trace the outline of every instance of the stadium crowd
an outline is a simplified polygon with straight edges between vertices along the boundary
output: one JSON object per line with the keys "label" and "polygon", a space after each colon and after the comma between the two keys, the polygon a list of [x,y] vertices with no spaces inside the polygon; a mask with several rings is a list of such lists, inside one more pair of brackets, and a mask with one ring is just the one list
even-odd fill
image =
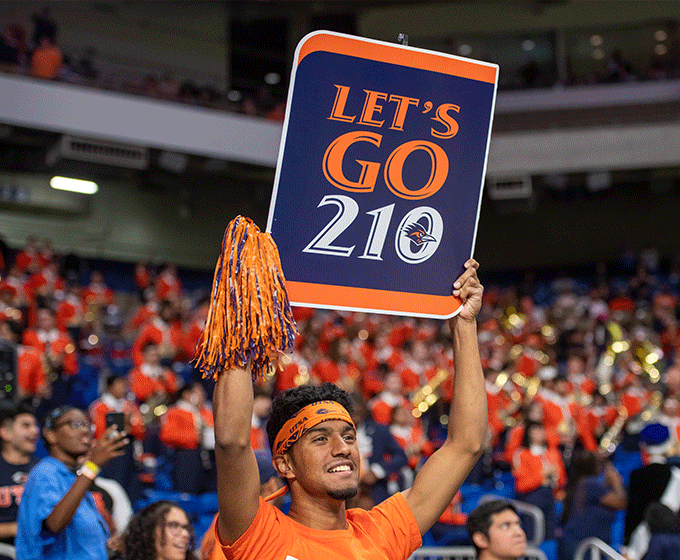
{"label": "stadium crowd", "polygon": [[[487,451],[431,535],[446,544],[466,542],[457,531],[480,494],[469,490],[480,487],[541,508],[545,522],[545,541],[559,542],[569,559],[579,541],[591,535],[613,544],[612,532],[616,511],[627,509],[628,476],[642,464],[675,461],[680,453],[680,341],[679,318],[680,262],[663,262],[654,248],[638,253],[623,251],[617,262],[597,265],[591,274],[580,277],[559,274],[540,279],[528,272],[517,282],[487,283],[478,323],[482,363],[486,378],[490,427]],[[123,530],[131,513],[162,497],[193,496],[209,501],[215,490],[213,418],[210,403],[213,380],[203,379],[190,363],[207,314],[209,282],[187,291],[175,266],[138,263],[134,268],[135,292],[113,290],[101,270],[73,267],[74,256],[58,256],[50,242],[30,238],[23,248],[5,248],[0,266],[0,339],[17,353],[16,389],[6,401],[27,404],[34,421],[18,437],[0,429],[4,447],[19,441],[22,472],[55,449],[38,441],[36,426],[48,424],[56,409],[73,407],[87,413],[95,443],[107,429],[107,412],[123,412],[129,445],[103,465],[101,477],[119,484],[101,503],[113,535]],[[363,460],[362,491],[355,505],[367,508],[411,484],[414,474],[444,438],[452,384],[452,358],[444,343],[449,335],[445,322],[353,312],[336,312],[294,308],[299,333],[293,354],[281,358],[277,372],[257,385],[250,440],[255,450],[269,452],[264,427],[273,395],[290,387],[330,381],[353,395]],[[216,510],[214,499],[201,520],[192,512],[200,535]],[[628,545],[637,524],[626,519],[624,542]],[[113,503],[123,501],[127,515],[113,514]]]}

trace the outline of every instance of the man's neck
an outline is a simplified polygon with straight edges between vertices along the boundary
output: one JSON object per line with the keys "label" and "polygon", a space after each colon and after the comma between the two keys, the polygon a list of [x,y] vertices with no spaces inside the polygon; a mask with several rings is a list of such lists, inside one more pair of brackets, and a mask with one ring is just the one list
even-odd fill
{"label": "man's neck", "polygon": [[291,519],[309,528],[319,530],[345,530],[348,526],[346,518],[346,510],[345,501],[339,500],[335,500],[329,497],[324,499],[309,495],[300,489],[295,490],[291,488],[291,506],[288,514]]}
{"label": "man's neck", "polygon": [[16,449],[9,447],[5,447],[2,451],[1,455],[4,461],[10,464],[15,465],[23,465],[28,463],[31,458],[31,454],[27,454]]}

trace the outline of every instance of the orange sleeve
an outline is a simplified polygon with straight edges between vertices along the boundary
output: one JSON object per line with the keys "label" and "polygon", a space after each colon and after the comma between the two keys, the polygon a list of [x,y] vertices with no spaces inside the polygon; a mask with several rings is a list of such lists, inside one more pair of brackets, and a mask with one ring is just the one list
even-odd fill
{"label": "orange sleeve", "polygon": [[64,371],[69,375],[76,375],[78,372],[78,362],[77,355],[75,350],[75,346],[71,341],[67,345],[68,347],[70,344],[73,350],[69,352],[67,351],[64,356]]}
{"label": "orange sleeve", "polygon": [[561,436],[556,430],[552,429],[546,429],[546,441],[548,449],[558,449],[561,442]]}
{"label": "orange sleeve", "polygon": [[35,331],[28,329],[24,331],[22,339],[23,339],[23,344],[35,348],[40,352],[42,352],[42,345],[39,340]]}
{"label": "orange sleeve", "polygon": [[557,406],[547,401],[542,401],[542,405],[544,413],[544,417],[543,422],[546,429],[551,428],[556,428],[562,420],[562,414],[561,409]]}
{"label": "orange sleeve", "polygon": [[539,458],[535,457],[526,449],[522,449],[517,452],[513,466],[512,473],[515,479],[515,488],[517,492],[523,493],[532,491],[540,487],[543,482],[543,472],[541,463]]}
{"label": "orange sleeve", "polygon": [[161,382],[163,388],[168,395],[172,395],[178,390],[178,386],[177,379],[173,371],[169,369],[164,369],[165,377]]}
{"label": "orange sleeve", "polygon": [[392,412],[392,408],[388,404],[383,401],[379,401],[372,407],[372,414],[375,421],[385,425],[389,425],[391,420]]}
{"label": "orange sleeve", "polygon": [[136,399],[140,402],[146,401],[153,392],[159,388],[158,384],[153,380],[141,373],[141,372],[138,368],[134,368],[129,375],[131,389],[135,395]]}
{"label": "orange sleeve", "polygon": [[147,308],[143,306],[138,309],[138,310],[128,324],[128,329],[138,329],[154,314]]}
{"label": "orange sleeve", "polygon": [[108,410],[107,406],[101,402],[93,403],[93,405],[90,409],[90,413],[91,419],[95,427],[95,431],[94,436],[97,439],[102,436],[106,429],[106,414]]}
{"label": "orange sleeve", "polygon": [[[131,435],[138,440],[143,440],[145,436],[145,428],[142,416],[139,410],[136,406],[131,406],[130,415],[130,427]],[[128,403],[131,405],[134,403]]]}
{"label": "orange sleeve", "polygon": [[146,342],[150,341],[155,343],[159,342],[147,324],[142,330],[138,337],[134,340],[132,351],[132,358],[135,366],[139,366],[143,361],[143,355],[142,348]]}
{"label": "orange sleeve", "polygon": [[44,386],[46,382],[46,378],[42,362],[41,357],[38,351],[31,347],[26,347],[22,353],[18,356],[18,363],[17,382],[20,387],[29,394],[35,395],[40,388]]}
{"label": "orange sleeve", "polygon": [[591,451],[597,451],[598,446],[592,430],[591,430],[586,418],[582,415],[580,415],[576,422],[578,432],[581,440],[586,450]]}
{"label": "orange sleeve", "polygon": [[160,436],[161,440],[166,446],[185,449],[195,449],[198,445],[198,438],[191,413],[174,408],[169,408],[161,423]]}
{"label": "orange sleeve", "polygon": [[250,437],[251,447],[255,450],[262,450],[267,448],[266,443],[266,435],[263,429],[251,426],[251,432]]}
{"label": "orange sleeve", "polygon": [[611,427],[618,418],[619,414],[618,410],[615,407],[611,406],[607,408],[605,415],[605,422],[607,426]]}
{"label": "orange sleeve", "polygon": [[524,433],[524,429],[522,425],[517,425],[512,428],[509,433],[507,438],[505,452],[505,458],[508,463],[512,465],[515,453],[521,445]]}
{"label": "orange sleeve", "polygon": [[73,315],[72,310],[72,306],[65,302],[62,302],[59,306],[55,314],[55,319],[57,328],[62,332],[66,332],[67,324],[69,320]]}

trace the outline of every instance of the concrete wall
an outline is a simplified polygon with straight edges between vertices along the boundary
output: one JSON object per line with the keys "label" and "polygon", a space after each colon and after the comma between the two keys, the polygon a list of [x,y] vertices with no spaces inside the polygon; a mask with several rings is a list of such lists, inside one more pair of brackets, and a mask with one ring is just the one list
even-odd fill
{"label": "concrete wall", "polygon": [[375,6],[361,14],[358,24],[360,34],[377,39],[395,41],[399,32],[409,34],[410,44],[417,46],[417,38],[449,37],[458,34],[498,34],[559,29],[603,27],[644,23],[649,21],[680,20],[680,2],[647,0],[624,1],[594,0],[573,0],[552,2],[527,1],[521,2],[420,2],[409,5],[401,3],[397,5]]}
{"label": "concrete wall", "polygon": [[[0,236],[12,247],[21,247],[30,235],[51,239],[60,252],[72,250],[83,256],[135,262],[148,259],[173,261],[185,267],[210,269],[214,266],[227,223],[238,214],[253,217],[264,228],[270,192],[261,192],[254,187],[207,180],[203,182],[187,182],[182,190],[141,190],[130,182],[98,181],[99,193],[89,196],[83,212],[71,213],[18,210],[10,205],[0,202]],[[46,184],[51,176],[42,176]]]}

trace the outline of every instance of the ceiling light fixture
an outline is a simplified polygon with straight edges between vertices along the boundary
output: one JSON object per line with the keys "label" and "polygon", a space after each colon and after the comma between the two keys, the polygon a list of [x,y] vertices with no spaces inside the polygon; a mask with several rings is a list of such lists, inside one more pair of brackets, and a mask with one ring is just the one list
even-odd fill
{"label": "ceiling light fixture", "polygon": [[95,194],[98,190],[98,185],[92,181],[82,180],[59,176],[55,176],[50,181],[50,186],[55,189],[86,194]]}

